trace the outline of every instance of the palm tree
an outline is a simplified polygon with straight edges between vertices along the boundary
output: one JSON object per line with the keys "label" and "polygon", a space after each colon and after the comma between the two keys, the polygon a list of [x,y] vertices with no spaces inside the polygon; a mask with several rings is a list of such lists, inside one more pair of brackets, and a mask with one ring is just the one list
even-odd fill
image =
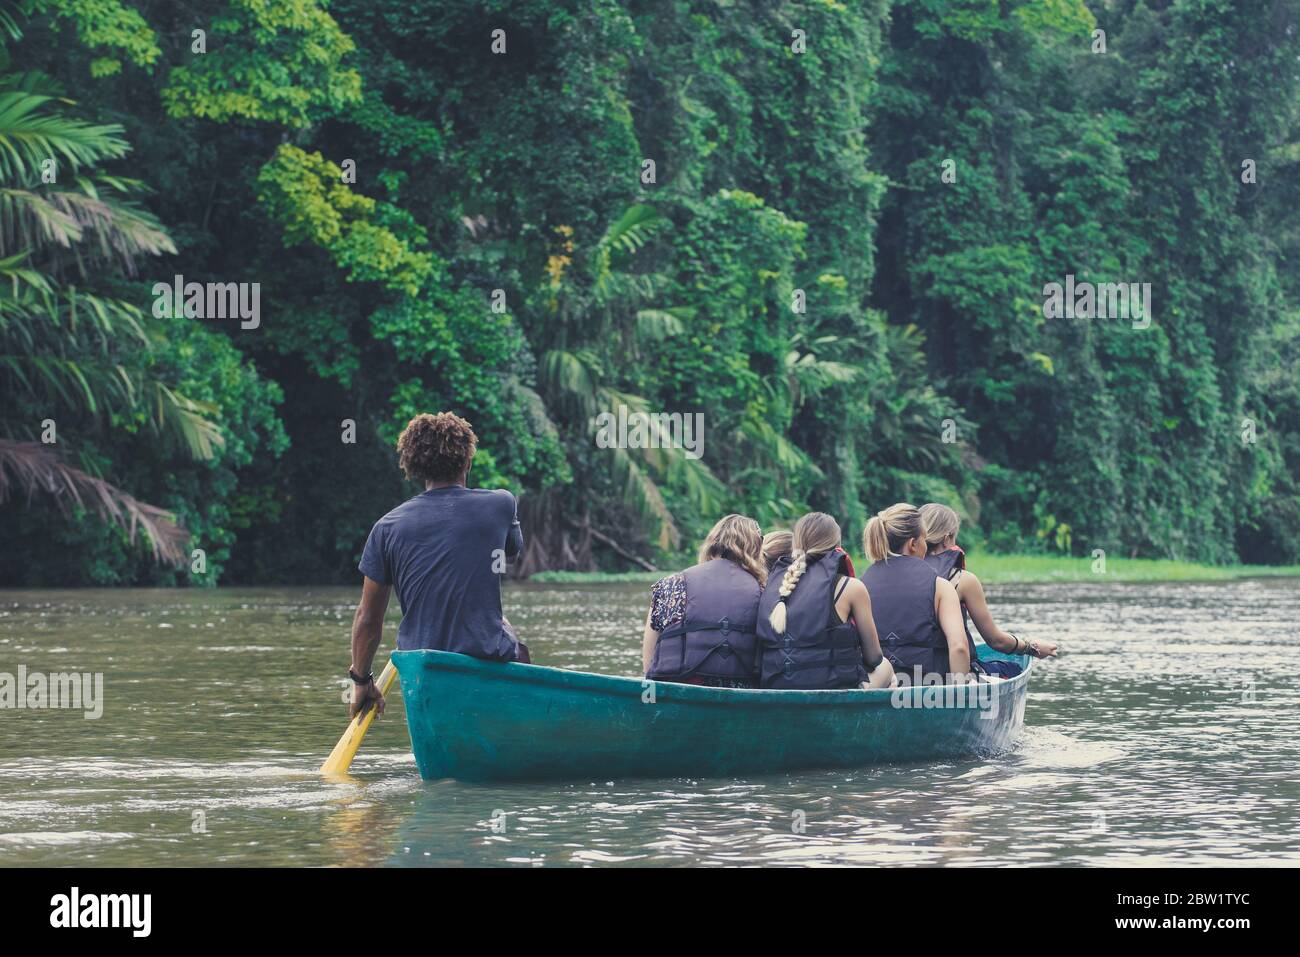
{"label": "palm tree", "polygon": [[[83,291],[74,283],[114,274],[133,275],[139,258],[177,251],[159,222],[130,201],[142,184],[96,170],[98,164],[124,156],[129,148],[118,125],[94,125],[64,114],[62,100],[50,79],[34,74],[0,76],[0,398],[0,504],[17,492],[49,494],[57,507],[82,506],[125,530],[134,542],[137,531],[146,537],[156,560],[180,566],[188,534],[163,509],[141,502],[102,478],[67,464],[48,447],[35,444],[31,421],[15,418],[18,400],[103,430],[124,418],[141,417],[159,436],[177,440],[193,459],[210,459],[225,442],[208,406],[191,400],[149,371],[158,338],[149,327],[150,317],[132,303]],[[12,20],[3,26],[16,36]]]}
{"label": "palm tree", "polygon": [[[551,346],[541,351],[538,372],[539,384],[548,412],[561,421],[578,442],[590,442],[598,414],[625,406],[630,413],[650,412],[651,401],[620,386],[616,372],[645,345],[681,333],[684,311],[648,305],[663,285],[662,277],[630,270],[632,259],[667,220],[649,205],[635,203],[610,224],[587,258],[581,284],[561,280],[562,270],[553,270],[552,320],[546,324]],[[725,486],[706,465],[671,446],[667,436],[658,436],[657,447],[638,449],[605,448],[592,465],[601,471],[601,479],[613,485],[626,507],[639,517],[656,547],[672,552],[681,547],[682,533],[664,497],[667,488],[686,498],[700,514],[720,512],[725,503]],[[612,536],[593,526],[589,515],[577,523],[585,536],[591,536],[645,567],[653,567],[645,559],[629,554]],[[659,428],[651,419],[650,430]]]}

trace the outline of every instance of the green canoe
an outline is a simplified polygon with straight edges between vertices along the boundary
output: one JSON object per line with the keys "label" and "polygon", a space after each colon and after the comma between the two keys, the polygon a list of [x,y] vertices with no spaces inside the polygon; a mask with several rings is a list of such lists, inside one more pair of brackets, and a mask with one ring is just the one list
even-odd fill
{"label": "green canoe", "polygon": [[1018,677],[974,686],[915,687],[893,691],[794,691],[718,689],[570,671],[542,666],[484,661],[443,651],[398,651],[392,655],[400,677],[413,750],[422,778],[484,781],[736,775],[992,753],[1007,748],[1022,725],[1031,663],[1027,656],[1011,657],[980,645],[980,658],[1018,661],[1026,667]]}

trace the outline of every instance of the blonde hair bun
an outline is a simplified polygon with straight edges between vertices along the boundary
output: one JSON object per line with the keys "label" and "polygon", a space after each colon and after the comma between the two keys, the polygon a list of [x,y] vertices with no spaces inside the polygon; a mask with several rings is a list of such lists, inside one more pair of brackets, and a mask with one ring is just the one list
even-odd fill
{"label": "blonde hair bun", "polygon": [[872,562],[887,560],[890,554],[896,554],[906,542],[925,535],[925,526],[919,509],[907,503],[898,503],[879,512],[869,520],[863,534],[863,548]]}

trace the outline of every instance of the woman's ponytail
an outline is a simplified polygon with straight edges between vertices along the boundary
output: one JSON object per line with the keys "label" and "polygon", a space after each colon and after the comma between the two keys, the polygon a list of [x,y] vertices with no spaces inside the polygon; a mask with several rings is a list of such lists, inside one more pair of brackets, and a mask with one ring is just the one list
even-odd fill
{"label": "woman's ponytail", "polygon": [[887,558],[889,551],[888,537],[885,528],[884,521],[879,514],[869,519],[863,534],[863,544],[864,550],[872,562],[879,561]]}
{"label": "woman's ponytail", "polygon": [[869,520],[863,534],[863,547],[872,562],[887,560],[889,555],[898,553],[905,543],[925,535],[925,527],[919,510],[907,503],[898,503],[879,512]]}

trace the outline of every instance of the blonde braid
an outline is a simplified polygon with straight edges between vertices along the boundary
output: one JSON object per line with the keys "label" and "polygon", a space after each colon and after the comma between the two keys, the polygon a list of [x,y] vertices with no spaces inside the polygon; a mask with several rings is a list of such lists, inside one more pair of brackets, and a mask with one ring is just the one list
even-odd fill
{"label": "blonde braid", "polygon": [[787,626],[786,600],[793,591],[807,568],[807,552],[796,548],[791,554],[792,562],[785,572],[779,590],[779,599],[769,616],[769,621],[776,634],[784,634]]}

